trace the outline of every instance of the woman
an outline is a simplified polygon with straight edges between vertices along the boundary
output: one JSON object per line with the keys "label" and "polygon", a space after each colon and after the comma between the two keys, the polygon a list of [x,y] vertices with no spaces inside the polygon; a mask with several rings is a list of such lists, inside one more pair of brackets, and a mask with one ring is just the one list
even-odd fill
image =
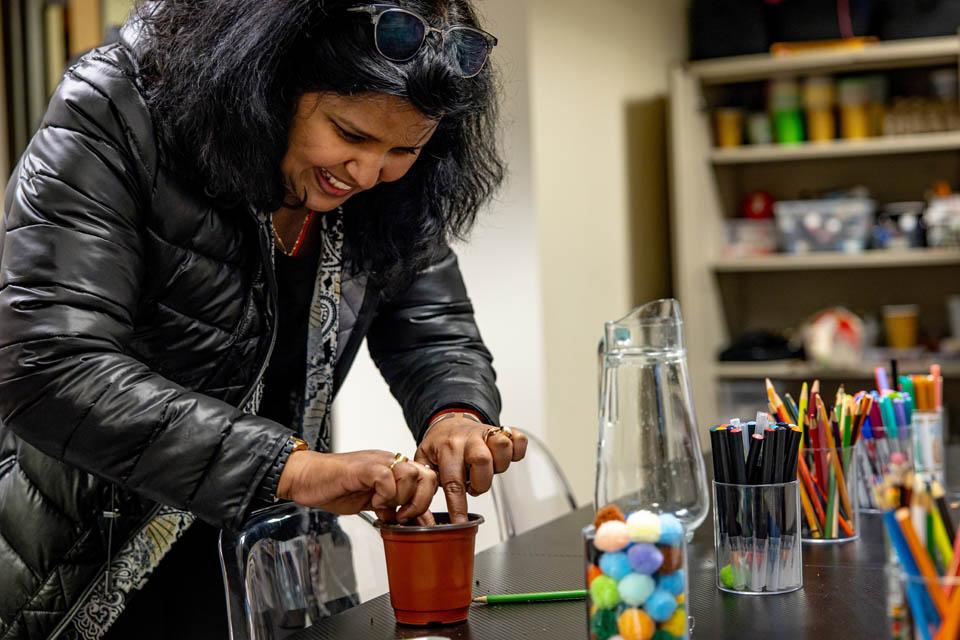
{"label": "woman", "polygon": [[[120,43],[94,51],[68,71],[8,187],[0,252],[0,638],[103,637],[115,625],[110,637],[223,636],[225,614],[215,547],[216,527],[238,528],[252,510],[281,498],[343,514],[374,508],[383,519],[423,519],[439,482],[454,520],[466,519],[466,495],[488,491],[494,474],[525,455],[524,436],[497,428],[499,401],[489,354],[480,339],[456,261],[445,241],[463,234],[503,177],[494,142],[495,90],[487,58],[496,40],[480,30],[468,0],[404,0],[402,6],[327,0],[166,0],[140,7]],[[330,404],[364,337],[419,443],[414,462],[385,451],[328,454]]]}

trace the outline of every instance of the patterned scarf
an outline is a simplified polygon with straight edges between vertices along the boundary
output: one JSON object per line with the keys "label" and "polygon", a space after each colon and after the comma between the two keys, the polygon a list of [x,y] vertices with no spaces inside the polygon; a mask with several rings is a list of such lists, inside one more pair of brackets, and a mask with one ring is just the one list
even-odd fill
{"label": "patterned scarf", "polygon": [[[294,425],[314,450],[331,451],[330,411],[333,398],[333,382],[338,348],[339,308],[341,293],[344,230],[342,209],[321,215],[322,235],[322,251],[316,277],[308,324],[306,382]],[[109,582],[101,576],[76,607],[74,616],[62,625],[56,637],[71,640],[97,640],[103,637],[122,612],[131,593],[142,588],[154,569],[195,520],[194,514],[161,505],[146,525],[134,534],[109,562]],[[248,413],[256,413],[263,394],[263,380],[259,380],[251,400],[243,410]]]}
{"label": "patterned scarf", "polygon": [[330,426],[334,373],[338,349],[339,317],[343,263],[343,248],[344,234],[342,209],[322,215],[322,249],[310,311],[307,341],[307,360],[306,377],[302,400],[296,419],[304,438],[315,451],[330,451],[332,447]]}

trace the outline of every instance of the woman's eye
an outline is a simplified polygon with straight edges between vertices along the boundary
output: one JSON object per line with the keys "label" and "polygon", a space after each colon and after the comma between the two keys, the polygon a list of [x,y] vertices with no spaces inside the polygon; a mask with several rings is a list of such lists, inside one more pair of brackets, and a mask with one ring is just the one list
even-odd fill
{"label": "woman's eye", "polygon": [[363,137],[349,132],[338,126],[336,128],[340,136],[346,141],[355,143],[359,143],[364,141]]}
{"label": "woman's eye", "polygon": [[398,148],[394,150],[397,154],[417,156],[421,150],[417,148]]}

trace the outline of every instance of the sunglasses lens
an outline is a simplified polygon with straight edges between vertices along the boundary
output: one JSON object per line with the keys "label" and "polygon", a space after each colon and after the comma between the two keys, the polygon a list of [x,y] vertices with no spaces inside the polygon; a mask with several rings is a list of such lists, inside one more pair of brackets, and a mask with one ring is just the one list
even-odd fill
{"label": "sunglasses lens", "polygon": [[458,29],[450,29],[446,39],[447,54],[457,63],[462,74],[466,77],[471,77],[479,74],[486,62],[490,51],[490,43],[487,36],[475,30],[466,28]]}
{"label": "sunglasses lens", "polygon": [[376,43],[380,51],[386,58],[396,61],[404,61],[410,59],[417,53],[425,38],[425,26],[416,16],[403,11],[391,10],[381,14],[375,33]]}

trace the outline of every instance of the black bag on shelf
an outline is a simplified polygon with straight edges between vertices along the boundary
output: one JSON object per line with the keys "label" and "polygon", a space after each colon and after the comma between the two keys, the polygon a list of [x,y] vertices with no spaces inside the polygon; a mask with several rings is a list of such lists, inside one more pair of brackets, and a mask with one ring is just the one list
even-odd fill
{"label": "black bag on shelf", "polygon": [[692,0],[689,12],[689,20],[691,59],[702,59],[768,52],[770,42],[768,35],[763,0]]}
{"label": "black bag on shelf", "polygon": [[960,26],[960,0],[882,0],[878,18],[878,34],[883,40],[956,35]]}
{"label": "black bag on shelf", "polygon": [[[767,10],[769,34],[772,42],[786,42],[837,39],[845,37],[875,35],[874,20],[876,0],[782,0],[768,3]],[[890,0],[894,2],[903,2],[909,0]]]}

